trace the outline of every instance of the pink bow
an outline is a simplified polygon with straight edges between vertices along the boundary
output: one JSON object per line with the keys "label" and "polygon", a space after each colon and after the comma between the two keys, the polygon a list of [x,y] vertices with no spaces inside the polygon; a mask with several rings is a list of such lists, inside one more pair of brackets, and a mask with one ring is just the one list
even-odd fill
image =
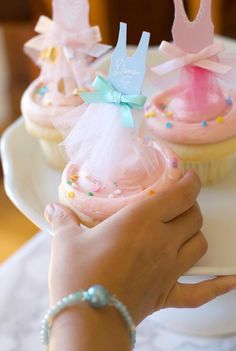
{"label": "pink bow", "polygon": [[25,44],[24,48],[27,54],[35,61],[37,61],[40,53],[44,50],[50,47],[56,47],[58,46],[63,48],[64,52],[68,59],[71,59],[77,56],[78,53],[87,55],[93,57],[98,58],[110,49],[111,47],[107,45],[100,44],[97,42],[101,41],[101,36],[99,27],[97,26],[87,28],[79,32],[75,32],[69,31],[65,29],[55,22],[49,18],[45,16],[41,16],[35,28],[35,31],[40,34],[30,40]]}
{"label": "pink bow", "polygon": [[173,59],[169,61],[152,68],[153,71],[159,75],[164,75],[168,73],[176,70],[182,68],[187,65],[191,65],[203,68],[212,71],[216,73],[224,74],[230,71],[233,67],[214,61],[212,58],[216,55],[224,51],[224,47],[223,43],[214,43],[197,53],[187,53],[183,51],[174,45],[167,42],[163,41],[160,46],[160,51],[169,56],[173,58]]}

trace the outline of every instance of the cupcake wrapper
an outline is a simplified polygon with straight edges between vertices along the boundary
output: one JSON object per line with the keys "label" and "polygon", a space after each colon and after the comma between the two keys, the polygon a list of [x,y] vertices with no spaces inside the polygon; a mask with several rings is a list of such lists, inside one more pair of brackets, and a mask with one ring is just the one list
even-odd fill
{"label": "cupcake wrapper", "polygon": [[57,142],[49,141],[43,139],[39,139],[41,149],[49,165],[53,168],[59,170],[63,170],[66,165],[66,160],[61,151]]}
{"label": "cupcake wrapper", "polygon": [[236,155],[232,155],[222,160],[216,160],[202,163],[190,162],[183,162],[182,165],[182,169],[183,173],[184,173],[189,170],[194,170],[199,176],[203,185],[208,185],[213,184],[222,179],[229,174],[233,167],[235,163]]}

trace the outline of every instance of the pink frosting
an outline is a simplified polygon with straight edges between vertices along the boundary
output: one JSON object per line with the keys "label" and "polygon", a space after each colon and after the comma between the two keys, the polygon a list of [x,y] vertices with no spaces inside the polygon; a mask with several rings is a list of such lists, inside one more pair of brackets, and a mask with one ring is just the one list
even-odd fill
{"label": "pink frosting", "polygon": [[[164,146],[153,144],[156,150],[159,162],[158,167],[153,175],[150,179],[146,179],[145,175],[140,173],[127,175],[127,179],[122,179],[122,181],[116,180],[113,187],[109,186],[102,187],[91,179],[88,175],[80,173],[80,167],[73,163],[69,163],[63,172],[62,181],[60,188],[60,197],[62,201],[76,212],[81,212],[97,221],[102,221],[126,206],[133,203],[144,199],[160,191],[165,189],[179,180],[181,176],[181,172],[179,162],[175,154]],[[78,175],[78,180],[71,181],[74,175]],[[125,184],[130,184],[126,188]]]}
{"label": "pink frosting", "polygon": [[[34,123],[42,127],[50,128],[54,128],[52,121],[58,116],[70,111],[79,105],[83,102],[79,95],[74,97],[72,93],[70,96],[66,96],[59,94],[53,98],[50,95],[50,90],[42,97],[38,94],[35,93],[38,86],[41,84],[50,88],[50,82],[49,84],[42,82],[42,78],[38,78],[28,87],[24,94],[22,98],[21,105],[22,112],[24,116]],[[71,86],[71,90],[73,93],[74,86]]]}
{"label": "pink frosting", "polygon": [[153,133],[157,136],[168,141],[181,144],[206,144],[219,142],[230,138],[236,135],[236,94],[224,92],[225,100],[225,105],[223,110],[221,104],[219,107],[218,113],[215,112],[215,117],[208,118],[207,113],[199,117],[199,121],[192,122],[191,118],[187,119],[183,119],[175,112],[176,102],[175,97],[181,88],[178,85],[177,87],[171,88],[156,96],[152,99],[146,112],[146,116],[152,118],[148,118],[148,124]]}

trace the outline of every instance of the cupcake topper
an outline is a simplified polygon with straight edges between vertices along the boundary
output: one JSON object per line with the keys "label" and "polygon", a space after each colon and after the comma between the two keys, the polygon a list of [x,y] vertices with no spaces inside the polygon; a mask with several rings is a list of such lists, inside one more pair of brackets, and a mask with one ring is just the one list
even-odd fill
{"label": "cupcake topper", "polygon": [[144,118],[143,108],[146,98],[140,95],[146,67],[146,59],[149,41],[150,33],[143,33],[139,46],[133,56],[127,57],[126,40],[126,24],[121,23],[118,43],[111,58],[111,65],[108,79],[98,76],[94,83],[95,92],[81,93],[80,96],[88,103],[63,117],[64,121],[75,119],[75,125],[63,144],[69,159],[81,168],[81,182],[84,174],[88,174],[90,178],[108,187],[118,180],[121,187],[140,187],[139,181],[140,177],[147,180],[149,176],[154,178],[158,165],[155,150],[144,145],[142,137]]}
{"label": "cupcake topper", "polygon": [[[49,65],[48,70],[52,70],[52,64],[56,64],[61,65],[63,60],[63,66],[70,64],[74,76],[78,79],[80,84],[83,79],[86,80],[88,72],[86,62],[88,56],[97,58],[110,49],[110,46],[99,44],[101,37],[100,31],[98,27],[90,27],[89,22],[89,5],[87,0],[53,0],[53,20],[41,15],[35,29],[39,35],[29,41],[25,45],[25,50],[28,55],[42,67]],[[61,69],[59,69],[57,74],[61,75]]]}
{"label": "cupcake topper", "polygon": [[214,28],[211,16],[211,0],[201,0],[199,13],[194,21],[190,21],[187,16],[183,4],[183,0],[174,0],[175,6],[175,18],[172,30],[174,44],[171,44],[165,41],[161,42],[160,51],[172,58],[170,61],[152,68],[154,72],[160,75],[163,75],[181,68],[188,65],[199,67],[217,73],[224,74],[230,71],[232,67],[215,61],[212,57],[219,54],[224,51],[224,47],[223,43],[214,43]]}
{"label": "cupcake topper", "polygon": [[146,32],[143,33],[138,47],[133,56],[127,56],[126,42],[127,38],[127,25],[121,22],[118,43],[112,55],[111,64],[108,80],[102,77],[97,77],[93,85],[96,91],[95,93],[81,93],[80,95],[86,103],[111,103],[119,105],[121,112],[123,125],[129,127],[134,127],[134,122],[131,110],[133,108],[138,109],[142,109],[147,98],[141,95],[140,95],[146,68],[146,57],[149,44],[150,34]]}
{"label": "cupcake topper", "polygon": [[117,45],[112,55],[110,70],[108,78],[114,87],[119,91],[126,94],[140,94],[146,70],[146,59],[148,47],[149,46],[150,34],[146,32],[143,32],[141,39],[135,53],[131,57],[127,56],[127,23],[120,23],[120,29],[119,36]]}

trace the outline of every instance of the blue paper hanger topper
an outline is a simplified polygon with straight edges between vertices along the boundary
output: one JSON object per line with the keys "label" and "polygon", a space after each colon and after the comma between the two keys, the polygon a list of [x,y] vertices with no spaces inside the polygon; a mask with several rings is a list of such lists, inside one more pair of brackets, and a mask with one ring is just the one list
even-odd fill
{"label": "blue paper hanger topper", "polygon": [[111,64],[108,79],[116,89],[122,93],[127,94],[132,94],[136,95],[141,93],[144,78],[146,71],[146,66],[147,54],[149,45],[150,37],[150,33],[146,32],[143,32],[138,46],[135,52],[131,57],[127,55],[127,23],[120,23],[120,28],[118,41],[111,58]]}

